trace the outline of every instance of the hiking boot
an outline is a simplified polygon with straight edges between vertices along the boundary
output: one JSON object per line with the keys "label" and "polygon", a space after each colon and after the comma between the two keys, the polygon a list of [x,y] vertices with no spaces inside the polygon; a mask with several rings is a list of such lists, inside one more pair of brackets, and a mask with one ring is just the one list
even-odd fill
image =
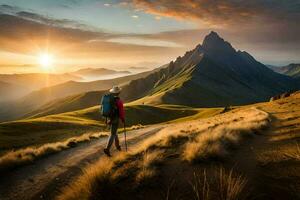
{"label": "hiking boot", "polygon": [[121,151],[121,146],[117,146],[116,149],[119,151]]}
{"label": "hiking boot", "polygon": [[109,157],[111,157],[110,151],[106,148],[103,149],[105,150],[103,150],[105,154]]}

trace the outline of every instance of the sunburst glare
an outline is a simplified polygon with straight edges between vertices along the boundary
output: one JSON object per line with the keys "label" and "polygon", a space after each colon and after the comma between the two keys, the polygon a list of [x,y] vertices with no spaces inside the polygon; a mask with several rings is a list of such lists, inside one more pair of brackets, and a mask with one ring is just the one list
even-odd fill
{"label": "sunburst glare", "polygon": [[42,54],[38,57],[39,63],[42,68],[46,70],[49,70],[53,68],[53,57],[52,55],[45,53],[47,54]]}

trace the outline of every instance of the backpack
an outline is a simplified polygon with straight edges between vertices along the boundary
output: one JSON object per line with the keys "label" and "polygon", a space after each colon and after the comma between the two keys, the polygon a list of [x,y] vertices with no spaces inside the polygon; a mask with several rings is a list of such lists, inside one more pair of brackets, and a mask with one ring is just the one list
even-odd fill
{"label": "backpack", "polygon": [[118,109],[116,103],[116,102],[118,98],[115,97],[111,94],[106,94],[102,97],[101,102],[101,106],[100,111],[102,116],[107,118],[107,117],[112,119],[118,115]]}

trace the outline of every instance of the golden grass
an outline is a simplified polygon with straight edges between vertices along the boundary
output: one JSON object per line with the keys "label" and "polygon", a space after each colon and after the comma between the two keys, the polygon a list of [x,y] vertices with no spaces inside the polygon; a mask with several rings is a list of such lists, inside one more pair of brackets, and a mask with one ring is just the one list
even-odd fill
{"label": "golden grass", "polygon": [[[254,108],[244,110],[236,110],[208,119],[196,120],[173,124],[161,130],[153,136],[140,143],[134,150],[128,153],[122,153],[118,156],[111,159],[111,163],[104,166],[100,161],[87,170],[83,174],[76,183],[71,185],[64,189],[62,195],[57,199],[62,200],[71,200],[79,199],[78,196],[82,199],[87,199],[94,195],[106,194],[111,191],[102,191],[103,185],[112,184],[116,177],[126,177],[126,180],[131,179],[132,183],[140,185],[157,176],[158,164],[164,161],[166,151],[173,149],[180,152],[183,146],[183,159],[189,158],[196,159],[203,156],[204,152],[209,152],[219,156],[221,152],[225,152],[229,151],[227,142],[231,145],[238,144],[244,135],[250,135],[269,124],[269,117],[267,113]],[[246,179],[241,176],[235,175],[232,171],[228,172],[222,169],[214,179],[219,183],[214,188],[218,190],[220,200],[230,200],[235,198],[240,199],[240,196],[246,185]],[[213,186],[208,185],[208,179],[195,181],[193,190],[199,199],[210,197],[210,190]],[[207,148],[205,151],[205,145],[199,148],[199,142],[206,144]],[[195,145],[195,150],[191,150],[190,145]],[[90,187],[99,188],[94,192]],[[199,149],[204,149],[204,151],[199,151]],[[110,165],[110,170],[106,167]],[[200,191],[199,187],[203,188]]]}
{"label": "golden grass", "polygon": [[268,125],[269,121],[269,117],[267,113],[254,109],[256,110],[249,111],[249,113],[242,120],[238,120],[234,117],[231,121],[229,120],[226,124],[221,124],[217,127],[200,134],[193,140],[187,143],[184,149],[183,154],[183,159],[191,162],[193,161],[202,160],[210,158],[224,158],[228,153],[229,149],[239,144],[245,136],[250,135],[259,130],[264,128]]}
{"label": "golden grass", "polygon": [[143,158],[141,162],[142,167],[144,168],[148,168],[152,167],[157,164],[163,160],[163,151],[162,151],[154,150],[156,151],[148,152],[150,151],[145,151]]}
{"label": "golden grass", "polygon": [[263,152],[257,155],[257,159],[261,165],[267,165],[273,163],[278,163],[286,161],[300,161],[300,147],[298,143],[292,143],[289,145],[284,146],[280,147],[277,147],[273,149]]}
{"label": "golden grass", "polygon": [[205,169],[202,174],[198,173],[194,173],[193,179],[190,184],[193,192],[194,200],[214,200],[216,199],[221,200],[239,200],[246,199],[249,195],[249,191],[246,192],[247,180],[244,176],[234,173],[232,168],[230,171],[224,169],[224,168],[220,167],[214,175],[208,176]]}
{"label": "golden grass", "polygon": [[[111,170],[114,165],[114,164],[111,160],[107,159],[101,159],[96,163],[83,171],[84,176],[81,176],[75,181],[70,185],[65,188],[64,189],[62,195],[58,196],[57,200],[75,200],[79,199],[82,200],[86,200],[90,199],[91,195],[96,187],[97,186],[102,185],[106,185],[110,184],[111,180]],[[104,192],[106,191],[101,191]]]}
{"label": "golden grass", "polygon": [[136,177],[137,184],[138,183],[144,183],[151,179],[152,178],[156,175],[156,173],[155,169],[142,168],[138,173]]}
{"label": "golden grass", "polygon": [[292,149],[294,150],[285,153],[286,156],[291,159],[295,160],[300,161],[300,147],[298,143],[296,143],[296,147],[294,148]]}
{"label": "golden grass", "polygon": [[245,191],[247,183],[247,179],[243,176],[234,174],[233,170],[232,168],[229,172],[224,169],[225,168],[220,168],[219,173],[218,185],[217,189],[218,189],[217,193],[219,197],[219,200],[240,200],[245,199],[247,198],[249,194]]}
{"label": "golden grass", "polygon": [[204,170],[202,175],[198,174],[194,172],[193,182],[192,180],[191,185],[193,191],[194,197],[195,200],[209,200],[211,197],[210,184],[207,178],[206,170]]}
{"label": "golden grass", "polygon": [[[15,121],[0,123],[0,155],[10,150],[15,149],[24,148],[30,146],[42,145],[48,143],[60,142],[74,136],[78,136],[90,131],[105,130],[106,127],[104,118],[101,118],[99,111],[99,106],[89,108],[75,111],[35,118],[26,119]],[[138,105],[125,105],[126,113],[126,124],[129,130],[135,130],[141,128],[146,125],[161,123],[165,123],[173,120],[195,115],[199,113],[205,112],[206,109],[200,109],[188,108],[180,106],[160,106]]]}
{"label": "golden grass", "polygon": [[[163,160],[162,151],[155,151],[151,152],[132,152],[126,153],[124,152],[117,155],[117,156],[110,159],[105,158],[100,160],[83,171],[83,175],[77,180],[70,185],[64,188],[61,195],[56,200],[78,200],[76,199],[84,200],[91,199],[89,198],[97,193],[97,197],[107,199],[107,198],[115,187],[115,181],[119,178],[123,178],[127,176],[132,176],[136,182],[136,183],[141,184],[147,181],[156,175],[156,165]],[[140,161],[132,160],[142,156]],[[134,170],[133,174],[130,173]]]}
{"label": "golden grass", "polygon": [[197,120],[175,124],[159,131],[156,135],[144,141],[137,150],[141,152],[151,148],[170,148],[175,145],[185,144],[185,146],[182,155],[183,159],[189,161],[195,161],[199,159],[204,159],[212,157],[222,157],[226,156],[231,148],[238,145],[245,136],[249,136],[267,127],[270,121],[269,116],[267,113],[255,108],[251,108],[237,111],[227,113],[207,119]]}
{"label": "golden grass", "polygon": [[151,152],[145,151],[139,167],[140,169],[138,173],[137,172],[136,180],[138,183],[142,183],[152,178],[156,175],[156,167],[154,166],[163,161],[163,152],[161,151],[155,151]]}
{"label": "golden grass", "polygon": [[0,171],[8,170],[8,169],[27,164],[32,162],[35,160],[45,156],[51,154],[70,148],[75,146],[79,143],[85,142],[90,140],[93,139],[99,138],[103,136],[107,136],[107,133],[88,133],[77,137],[73,137],[62,142],[51,143],[45,144],[39,147],[28,147],[24,149],[20,149],[16,151],[11,151],[7,153],[0,157]]}

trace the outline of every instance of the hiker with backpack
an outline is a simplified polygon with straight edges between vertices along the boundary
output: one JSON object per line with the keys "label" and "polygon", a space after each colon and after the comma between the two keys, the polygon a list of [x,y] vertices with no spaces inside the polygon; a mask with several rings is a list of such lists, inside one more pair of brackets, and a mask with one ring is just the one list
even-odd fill
{"label": "hiker with backpack", "polygon": [[111,145],[112,147],[113,142],[115,142],[115,145],[118,151],[121,151],[121,147],[119,143],[119,140],[117,132],[119,125],[119,121],[121,120],[123,124],[125,130],[125,115],[124,106],[122,101],[119,96],[120,92],[121,92],[121,88],[117,86],[114,86],[113,88],[109,90],[109,94],[107,94],[102,97],[101,106],[101,112],[102,116],[106,117],[106,123],[110,125],[111,131],[111,133],[108,140],[106,148],[104,148],[104,152],[107,156],[111,156],[110,151]]}

